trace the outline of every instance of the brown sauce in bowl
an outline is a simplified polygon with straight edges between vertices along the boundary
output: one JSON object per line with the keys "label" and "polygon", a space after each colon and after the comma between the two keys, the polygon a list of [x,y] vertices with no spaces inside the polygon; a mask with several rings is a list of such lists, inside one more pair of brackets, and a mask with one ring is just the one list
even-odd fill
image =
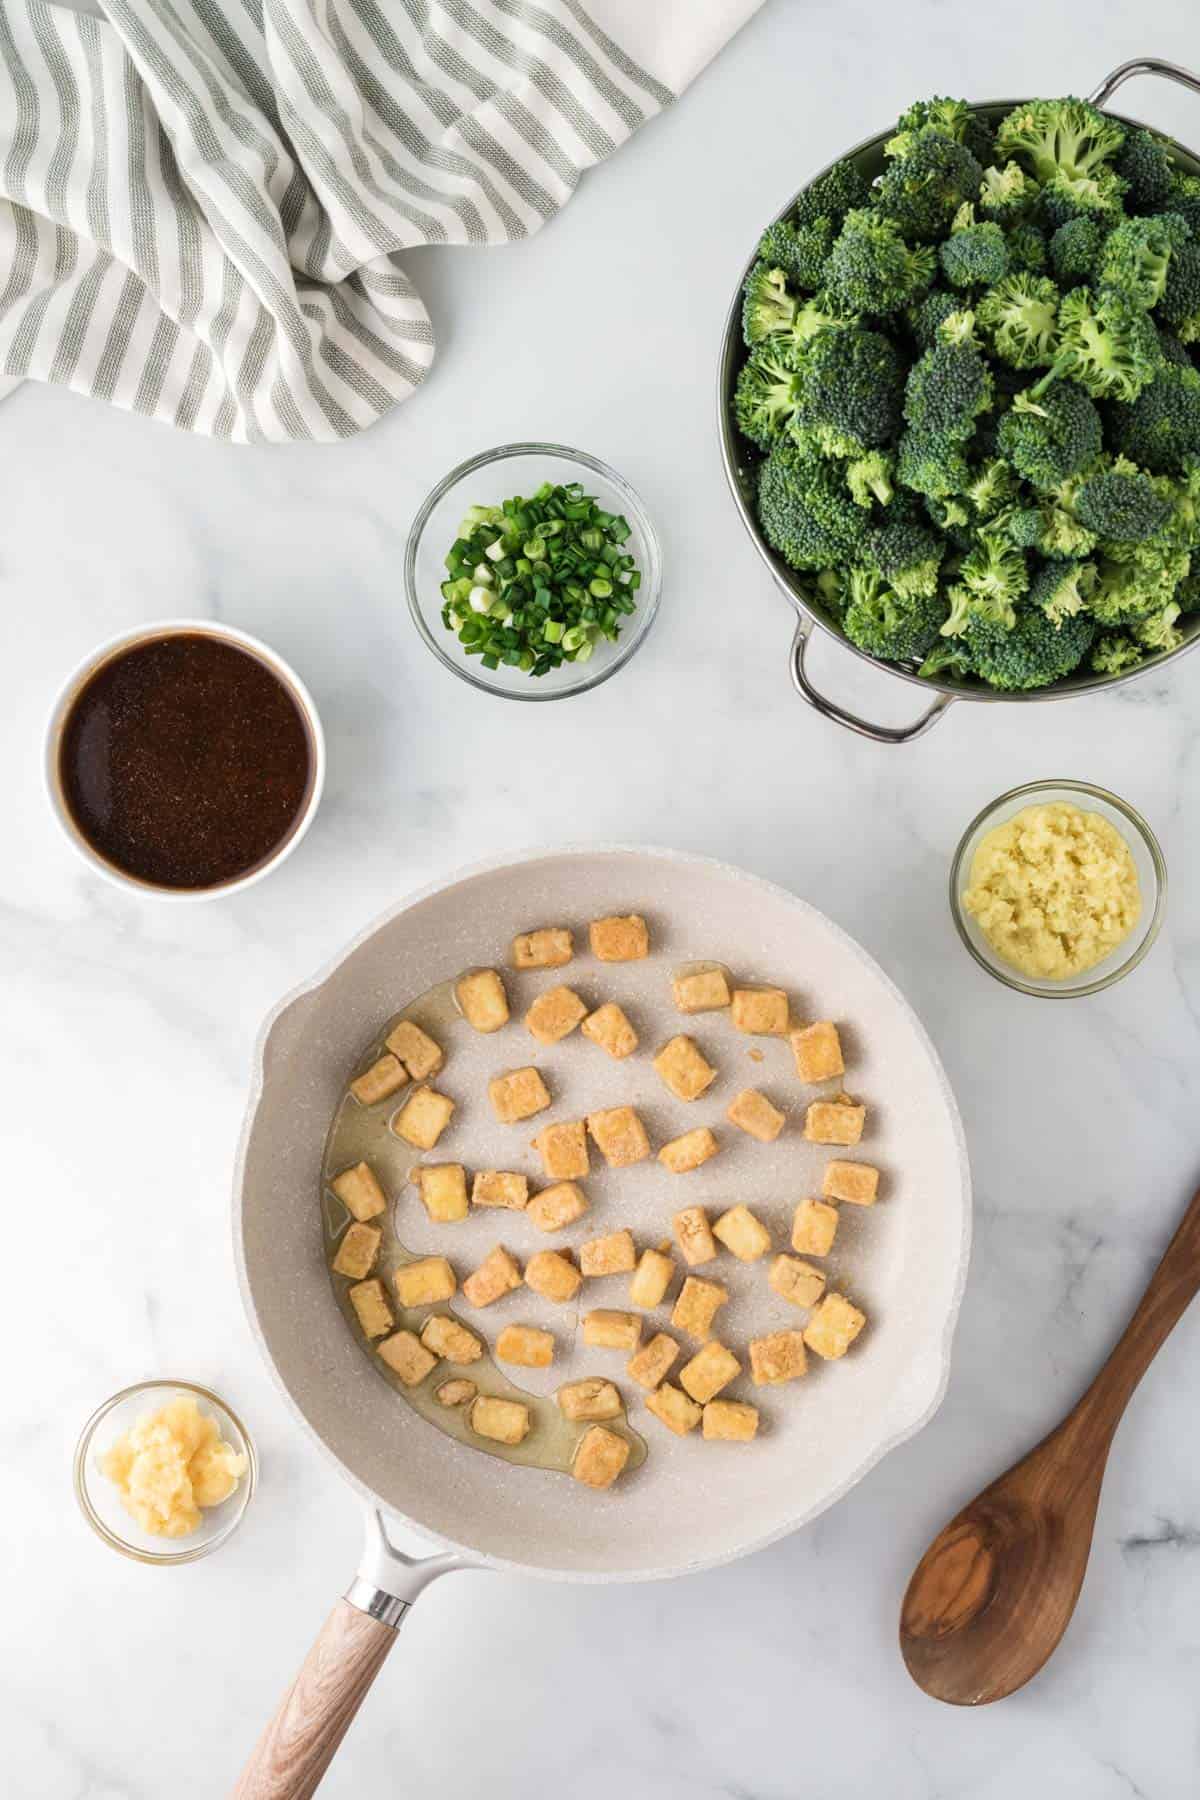
{"label": "brown sauce in bowl", "polygon": [[212,634],[182,632],[139,643],[118,652],[90,675],[71,704],[60,738],[59,775],[64,802],[79,832],[98,854],[122,873],[151,885],[172,890],[198,890],[223,885],[253,872],[275,854],[300,821],[312,788],[314,754],[306,720],[288,687],[259,657]]}

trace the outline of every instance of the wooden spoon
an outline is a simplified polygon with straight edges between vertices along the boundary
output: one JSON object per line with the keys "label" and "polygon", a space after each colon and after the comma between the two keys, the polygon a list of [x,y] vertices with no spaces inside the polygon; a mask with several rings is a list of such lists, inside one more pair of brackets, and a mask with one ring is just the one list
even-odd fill
{"label": "wooden spoon", "polygon": [[907,1668],[919,1686],[935,1698],[955,1705],[979,1705],[1007,1697],[1037,1673],[1055,1650],[1071,1618],[1084,1580],[1104,1473],[1113,1436],[1136,1386],[1200,1286],[1200,1195],[1196,1193],[1127,1328],[1095,1380],[1060,1426],[953,1518],[926,1550],[908,1586],[901,1611],[900,1646]]}

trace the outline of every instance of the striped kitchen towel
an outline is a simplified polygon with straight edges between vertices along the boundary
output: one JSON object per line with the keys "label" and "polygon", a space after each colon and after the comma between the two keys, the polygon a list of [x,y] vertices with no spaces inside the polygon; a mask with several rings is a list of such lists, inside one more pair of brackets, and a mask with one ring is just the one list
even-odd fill
{"label": "striped kitchen towel", "polygon": [[420,383],[435,354],[431,321],[402,264],[404,250],[424,244],[494,245],[531,235],[566,203],[581,176],[675,98],[762,0],[99,0],[100,17],[37,0],[0,0],[0,392],[26,378],[56,383],[192,431],[239,442],[332,441],[367,427]]}

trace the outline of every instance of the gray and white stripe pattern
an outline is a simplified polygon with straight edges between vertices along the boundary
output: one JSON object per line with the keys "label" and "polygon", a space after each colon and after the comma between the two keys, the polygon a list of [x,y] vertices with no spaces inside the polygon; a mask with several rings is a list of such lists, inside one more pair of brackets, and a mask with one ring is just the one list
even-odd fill
{"label": "gray and white stripe pattern", "polygon": [[[36,0],[0,0],[0,377],[55,382],[187,430],[239,442],[340,439],[369,425],[422,381],[435,353],[430,318],[401,265],[404,250],[421,244],[493,245],[531,235],[568,200],[582,172],[606,156],[674,95],[615,42],[578,0],[104,0],[102,19]],[[753,8],[739,5],[723,37]]]}

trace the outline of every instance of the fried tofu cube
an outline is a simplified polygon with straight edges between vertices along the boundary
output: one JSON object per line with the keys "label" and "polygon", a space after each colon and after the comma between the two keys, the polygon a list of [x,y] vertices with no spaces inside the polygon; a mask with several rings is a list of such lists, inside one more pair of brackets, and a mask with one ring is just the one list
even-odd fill
{"label": "fried tofu cube", "polygon": [[648,927],[643,917],[636,915],[610,916],[592,921],[589,926],[589,937],[592,954],[604,962],[620,962],[644,959],[649,953]]}
{"label": "fried tofu cube", "polygon": [[659,1385],[681,1352],[676,1342],[665,1333],[658,1333],[627,1362],[627,1372],[632,1379],[644,1388],[651,1389]]}
{"label": "fried tofu cube", "polygon": [[487,1034],[495,1032],[509,1021],[509,1008],[506,992],[499,972],[493,968],[473,970],[455,981],[454,990],[458,1005],[467,1021],[478,1033]]}
{"label": "fried tofu cube", "polygon": [[377,1354],[406,1386],[415,1387],[430,1373],[438,1360],[412,1331],[401,1330],[377,1345]]}
{"label": "fried tofu cube", "polygon": [[493,1077],[488,1084],[489,1099],[497,1120],[502,1123],[516,1123],[549,1107],[552,1100],[539,1071],[535,1067],[525,1067]]}
{"label": "fried tofu cube", "polygon": [[579,1246],[579,1261],[581,1273],[586,1277],[598,1277],[631,1272],[635,1267],[637,1258],[632,1234],[625,1228],[588,1241]]}
{"label": "fried tofu cube", "polygon": [[538,996],[526,1011],[524,1022],[527,1029],[541,1044],[552,1045],[571,1033],[587,1015],[587,1007],[577,994],[567,986],[560,986],[548,990]]}
{"label": "fried tofu cube", "polygon": [[736,1356],[716,1339],[711,1339],[692,1357],[679,1373],[680,1386],[697,1402],[704,1405],[741,1372],[741,1365]]}
{"label": "fried tofu cube", "polygon": [[703,1406],[702,1437],[707,1440],[717,1440],[733,1442],[745,1442],[753,1440],[757,1432],[759,1421],[759,1410],[751,1404],[733,1401],[714,1400]]}
{"label": "fried tofu cube", "polygon": [[752,1380],[757,1385],[780,1385],[799,1378],[806,1374],[807,1360],[802,1330],[788,1328],[751,1340],[749,1347]]}
{"label": "fried tofu cube", "polygon": [[414,1080],[426,1081],[440,1069],[445,1059],[440,1045],[412,1020],[401,1020],[388,1035],[386,1041],[388,1049],[397,1057]]}
{"label": "fried tofu cube", "polygon": [[455,1319],[445,1314],[433,1315],[426,1320],[420,1332],[421,1342],[435,1355],[455,1364],[470,1364],[480,1359],[484,1353],[484,1345],[481,1339]]}
{"label": "fried tofu cube", "polygon": [[584,1120],[578,1120],[547,1125],[532,1142],[541,1159],[545,1175],[553,1181],[571,1181],[589,1174],[590,1165]]}
{"label": "fried tofu cube", "polygon": [[543,1189],[529,1201],[526,1212],[538,1229],[547,1233],[561,1230],[582,1216],[588,1209],[589,1204],[581,1189],[573,1182],[564,1181]]}
{"label": "fried tofu cube", "polygon": [[673,1278],[675,1267],[673,1259],[663,1251],[648,1248],[642,1254],[630,1284],[629,1298],[632,1305],[645,1309],[655,1308],[661,1304]]}
{"label": "fried tofu cube", "polygon": [[600,1425],[593,1425],[581,1437],[572,1460],[571,1473],[576,1480],[594,1489],[602,1490],[612,1485],[624,1469],[630,1454],[630,1445],[626,1439]]}
{"label": "fried tofu cube", "polygon": [[555,1351],[555,1341],[551,1332],[538,1328],[514,1324],[505,1327],[497,1336],[494,1353],[498,1360],[525,1367],[542,1368],[552,1364]]}
{"label": "fried tofu cube", "polygon": [[834,1360],[843,1356],[864,1327],[866,1321],[864,1313],[839,1292],[828,1293],[804,1329],[804,1338],[807,1346],[824,1359]]}
{"label": "fried tofu cube", "polygon": [[820,1298],[825,1288],[826,1278],[823,1272],[793,1256],[780,1253],[772,1262],[768,1279],[769,1287],[782,1298],[799,1307],[813,1307]]}
{"label": "fried tofu cube", "polygon": [[745,1204],[737,1204],[723,1214],[712,1228],[713,1235],[739,1260],[745,1262],[755,1262],[770,1249],[770,1234]]}
{"label": "fried tofu cube", "polygon": [[721,1285],[703,1278],[688,1276],[685,1280],[675,1303],[671,1316],[671,1322],[675,1327],[702,1342],[709,1340],[713,1321],[718,1310],[728,1299],[728,1290]]}
{"label": "fried tofu cube", "polygon": [[413,1172],[413,1178],[418,1188],[421,1200],[431,1221],[439,1223],[454,1222],[466,1217],[469,1210],[465,1168],[459,1164],[418,1166]]}
{"label": "fried tofu cube", "polygon": [[690,1036],[680,1034],[671,1039],[653,1059],[653,1067],[670,1092],[679,1100],[687,1102],[697,1099],[716,1079],[717,1071],[706,1059]]}
{"label": "fried tofu cube", "polygon": [[833,1102],[815,1102],[807,1108],[804,1135],[811,1142],[849,1147],[859,1143],[865,1124],[867,1109],[843,1095]]}
{"label": "fried tofu cube", "polygon": [[365,1222],[386,1210],[386,1198],[378,1181],[368,1164],[363,1161],[343,1171],[331,1181],[330,1186],[356,1221]]}
{"label": "fried tofu cube", "polygon": [[513,1210],[524,1210],[528,1202],[528,1179],[523,1173],[492,1170],[478,1171],[474,1178],[470,1202],[477,1207],[497,1207]]}
{"label": "fried tofu cube", "polygon": [[581,1273],[565,1254],[557,1251],[539,1251],[528,1259],[525,1269],[525,1282],[531,1289],[542,1297],[556,1303],[565,1303],[573,1299],[582,1283]]}
{"label": "fried tofu cube", "polygon": [[455,1110],[455,1101],[427,1086],[419,1086],[409,1097],[390,1123],[393,1133],[417,1149],[428,1150],[435,1146]]}
{"label": "fried tofu cube", "polygon": [[667,1143],[658,1151],[658,1160],[673,1173],[681,1173],[693,1171],[718,1153],[719,1145],[716,1137],[708,1127],[698,1127]]}
{"label": "fried tofu cube", "polygon": [[568,928],[538,928],[531,932],[517,935],[512,941],[512,963],[517,969],[524,970],[561,967],[570,962],[573,956],[573,934]]}
{"label": "fried tofu cube", "polygon": [[674,1002],[680,1012],[688,1014],[721,1009],[730,1005],[731,995],[725,970],[718,968],[710,968],[676,974],[672,983]]}
{"label": "fried tofu cube", "polygon": [[878,1197],[879,1170],[871,1165],[844,1160],[832,1159],[825,1168],[822,1189],[823,1195],[827,1198],[865,1206],[873,1205]]}
{"label": "fried tofu cube", "polygon": [[588,1115],[586,1120],[588,1130],[610,1166],[621,1167],[634,1164],[650,1156],[650,1144],[643,1125],[635,1109],[630,1106],[619,1106]]}
{"label": "fried tofu cube", "polygon": [[677,1436],[686,1436],[699,1424],[702,1416],[702,1408],[680,1390],[669,1383],[665,1383],[646,1395],[645,1403],[647,1408],[670,1430]]}
{"label": "fried tofu cube", "polygon": [[350,1091],[361,1104],[369,1106],[389,1097],[403,1087],[409,1080],[408,1072],[396,1057],[390,1053],[385,1053],[361,1075],[350,1083]]}
{"label": "fried tofu cube", "polygon": [[622,1409],[620,1394],[612,1382],[604,1378],[592,1377],[566,1384],[558,1390],[556,1398],[561,1411],[570,1421],[602,1421],[620,1416]]}
{"label": "fried tofu cube", "polygon": [[789,1003],[787,994],[783,989],[772,987],[736,988],[731,995],[731,1017],[734,1028],[746,1034],[783,1036],[787,1034],[789,1021]]}
{"label": "fried tofu cube", "polygon": [[582,1322],[582,1336],[585,1346],[633,1351],[637,1348],[641,1335],[642,1321],[637,1315],[606,1309],[596,1309],[586,1314]]}
{"label": "fried tofu cube", "polygon": [[513,1447],[521,1443],[531,1428],[532,1421],[529,1408],[522,1403],[490,1396],[479,1396],[472,1402],[469,1415],[469,1426],[476,1435]]}
{"label": "fried tofu cube", "polygon": [[474,1399],[478,1391],[476,1383],[466,1378],[455,1378],[443,1383],[436,1389],[435,1398],[440,1405],[447,1408],[459,1407],[466,1404]]}
{"label": "fried tofu cube", "polygon": [[394,1270],[393,1282],[399,1304],[407,1309],[449,1300],[457,1290],[457,1278],[451,1265],[446,1258],[439,1256],[428,1256]]}
{"label": "fried tofu cube", "polygon": [[582,1035],[599,1046],[611,1057],[617,1060],[623,1059],[635,1051],[639,1041],[635,1030],[621,1007],[614,1002],[608,1002],[586,1017],[580,1027]]}
{"label": "fried tofu cube", "polygon": [[741,1091],[729,1105],[726,1116],[730,1122],[760,1142],[772,1142],[778,1137],[786,1121],[786,1115],[779,1110],[758,1090],[748,1088]]}
{"label": "fried tofu cube", "polygon": [[345,1232],[332,1265],[334,1272],[358,1281],[369,1275],[376,1259],[382,1235],[379,1229],[353,1220]]}
{"label": "fried tofu cube", "polygon": [[347,1291],[364,1335],[370,1339],[381,1337],[393,1329],[394,1317],[381,1280],[376,1278],[356,1284]]}
{"label": "fried tofu cube", "polygon": [[692,1267],[714,1260],[717,1254],[717,1247],[704,1208],[697,1206],[684,1209],[673,1217],[673,1227],[685,1261]]}
{"label": "fried tofu cube", "polygon": [[483,1262],[463,1283],[463,1296],[471,1306],[482,1308],[490,1305],[521,1285],[522,1277],[518,1264],[502,1246],[496,1245]]}
{"label": "fried tofu cube", "polygon": [[789,1038],[797,1075],[801,1081],[812,1084],[843,1075],[845,1067],[838,1029],[833,1022],[825,1020],[791,1032]]}
{"label": "fried tofu cube", "polygon": [[826,1256],[831,1249],[836,1235],[838,1220],[837,1210],[820,1200],[805,1199],[798,1204],[793,1219],[791,1239],[792,1248],[802,1255]]}

